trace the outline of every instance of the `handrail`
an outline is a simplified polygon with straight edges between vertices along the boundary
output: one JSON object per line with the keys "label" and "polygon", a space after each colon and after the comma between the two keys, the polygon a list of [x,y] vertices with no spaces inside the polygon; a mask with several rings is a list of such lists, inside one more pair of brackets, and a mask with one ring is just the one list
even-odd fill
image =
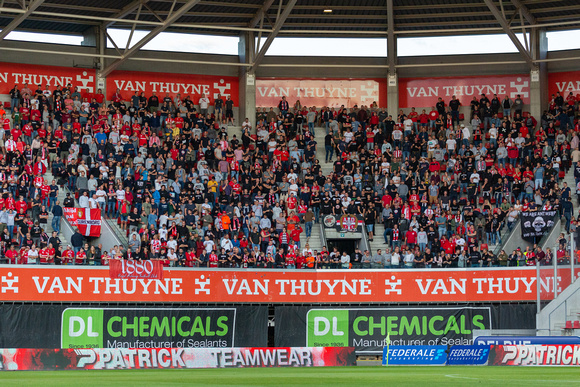
{"label": "handrail", "polygon": [[494,248],[493,254],[497,257],[507,243],[512,234],[521,222],[521,216],[519,216],[511,229],[510,231],[509,227],[507,227],[507,231],[505,231],[500,235],[502,242],[501,244],[496,245],[495,250]]}
{"label": "handrail", "polygon": [[320,237],[323,249],[325,247],[327,247],[327,242],[325,232],[324,222],[319,222],[318,225],[320,229]]}

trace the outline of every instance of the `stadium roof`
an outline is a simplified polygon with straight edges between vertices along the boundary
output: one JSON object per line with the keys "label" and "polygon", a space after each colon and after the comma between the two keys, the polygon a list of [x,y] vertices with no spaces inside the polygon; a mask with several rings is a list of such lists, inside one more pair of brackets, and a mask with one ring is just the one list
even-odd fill
{"label": "stadium roof", "polygon": [[[101,72],[107,75],[136,53],[161,32],[195,33],[236,36],[245,33],[258,37],[258,43],[249,61],[250,72],[255,71],[262,61],[267,50],[277,36],[386,37],[390,74],[395,70],[397,37],[502,33],[508,35],[531,70],[536,69],[538,62],[537,50],[533,50],[535,35],[531,31],[580,28],[580,6],[577,0],[191,0],[3,0],[0,4],[0,42],[13,30],[81,35],[95,31],[94,26],[105,32],[111,27],[131,30],[129,42],[135,30],[148,32],[122,53],[109,35],[119,56]],[[517,33],[523,33],[524,39],[520,42]]]}
{"label": "stadium roof", "polygon": [[[422,35],[429,36],[442,34],[501,33],[504,27],[489,6],[497,9],[512,30],[519,31],[524,26],[529,27],[535,26],[553,30],[580,27],[580,6],[577,0],[281,0],[123,0],[3,0],[0,9],[0,27],[5,28],[16,18],[22,18],[17,29],[25,31],[80,34],[93,26],[105,25],[131,29],[134,24],[141,30],[151,30],[163,24],[170,14],[181,14],[163,30],[176,32],[207,33],[226,35],[237,35],[243,30],[254,29],[257,34],[261,28],[265,34],[274,30],[282,16],[287,16],[279,29],[279,35],[288,36],[336,35],[343,36],[387,36],[389,16],[388,9],[392,3],[393,28],[394,34],[415,36]],[[282,15],[288,7],[288,15]]]}

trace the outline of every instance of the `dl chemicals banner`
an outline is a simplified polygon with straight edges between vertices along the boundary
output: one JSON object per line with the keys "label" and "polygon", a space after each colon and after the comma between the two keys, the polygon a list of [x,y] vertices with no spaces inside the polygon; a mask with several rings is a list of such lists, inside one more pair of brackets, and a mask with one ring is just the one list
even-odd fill
{"label": "dl chemicals banner", "polygon": [[67,308],[62,314],[62,341],[61,348],[222,348],[234,346],[236,323],[236,308],[222,308],[218,309],[198,308],[169,309],[161,308]]}
{"label": "dl chemicals banner", "polygon": [[421,307],[391,308],[373,308],[323,309],[303,307],[276,307],[276,323],[275,346],[301,345],[312,346],[355,347],[358,352],[382,352],[388,334],[391,345],[472,345],[473,331],[485,329],[506,329],[515,328],[526,329],[535,323],[535,310],[533,306],[492,305],[479,307],[453,307],[427,308]]}
{"label": "dl chemicals banner", "polygon": [[0,306],[0,348],[7,348],[202,348],[267,347],[267,332],[268,310],[266,306],[246,306],[207,308],[165,308],[141,306],[137,308],[129,307],[92,307],[57,305],[4,304]]}

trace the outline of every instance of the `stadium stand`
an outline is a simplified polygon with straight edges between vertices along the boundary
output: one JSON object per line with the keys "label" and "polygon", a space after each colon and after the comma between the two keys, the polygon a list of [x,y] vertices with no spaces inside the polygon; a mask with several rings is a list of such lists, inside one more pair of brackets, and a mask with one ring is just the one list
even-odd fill
{"label": "stadium stand", "polygon": [[[471,117],[461,120],[457,113],[457,99],[434,101],[433,111],[392,116],[378,105],[319,109],[281,100],[276,108],[265,107],[242,122],[234,122],[232,100],[219,98],[211,101],[140,95],[122,95],[118,90],[107,99],[102,93],[82,94],[74,86],[31,90],[27,84],[12,88],[10,105],[2,112],[2,159],[0,163],[0,179],[3,183],[0,218],[1,254],[10,263],[106,265],[110,259],[159,259],[167,266],[197,267],[318,269],[333,268],[421,268],[501,266],[550,265],[554,259],[570,261],[566,237],[559,238],[562,252],[553,253],[538,246],[506,252],[501,249],[503,235],[513,229],[522,212],[555,208],[567,233],[577,239],[578,231],[571,190],[580,188],[580,128],[576,120],[579,99],[555,94],[539,122],[523,109],[522,102],[508,97],[482,95],[471,102]],[[97,208],[126,235],[127,245],[107,251],[89,244],[77,233],[64,243],[59,235],[64,207]],[[329,251],[321,245],[315,225],[326,215],[355,214],[364,220],[372,251]]]}

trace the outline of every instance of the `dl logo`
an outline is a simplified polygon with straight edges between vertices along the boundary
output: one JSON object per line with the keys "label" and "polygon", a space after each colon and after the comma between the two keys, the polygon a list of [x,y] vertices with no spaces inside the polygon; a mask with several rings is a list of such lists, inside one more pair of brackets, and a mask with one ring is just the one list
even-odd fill
{"label": "dl logo", "polygon": [[344,347],[349,346],[349,310],[327,309],[314,309],[307,312],[307,346],[312,347],[318,347],[322,346],[329,347]]}
{"label": "dl logo", "polygon": [[103,309],[69,309],[64,310],[62,315],[61,348],[103,348]]}

